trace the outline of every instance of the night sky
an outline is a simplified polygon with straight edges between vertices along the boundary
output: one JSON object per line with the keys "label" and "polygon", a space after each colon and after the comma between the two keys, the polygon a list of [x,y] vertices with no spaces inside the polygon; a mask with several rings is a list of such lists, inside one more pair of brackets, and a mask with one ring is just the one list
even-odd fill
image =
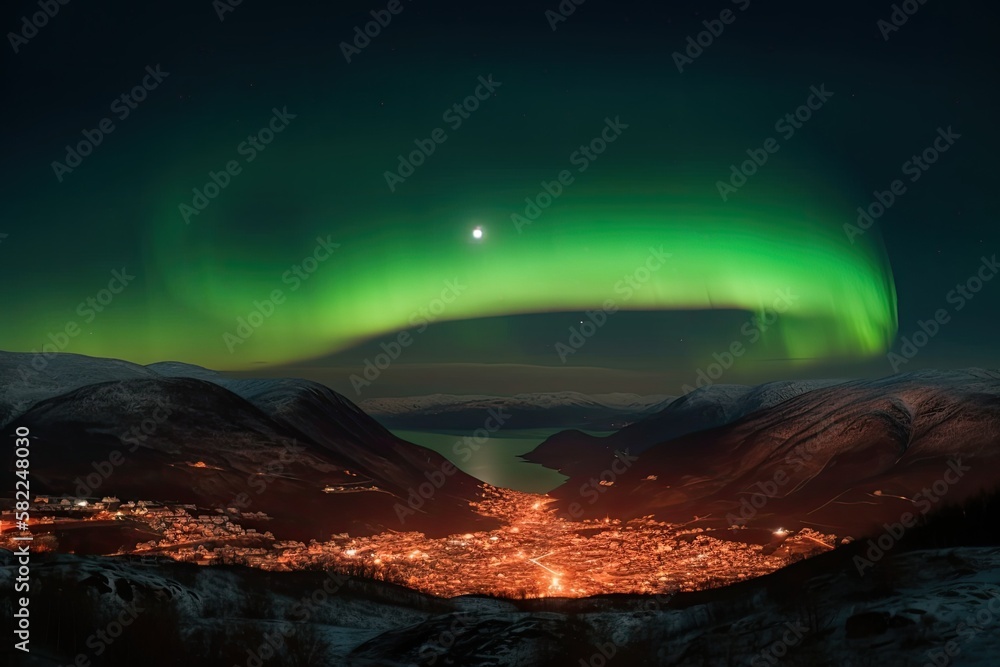
{"label": "night sky", "polygon": [[[261,3],[68,3],[36,31],[21,20],[39,12],[38,3],[18,2],[5,7],[3,201],[0,223],[0,271],[4,288],[0,350],[71,352],[147,363],[172,359],[240,373],[302,376],[322,381],[354,399],[388,395],[572,390],[676,394],[712,373],[710,381],[741,383],[808,377],[880,376],[930,367],[1000,366],[996,207],[997,111],[996,9],[985,3],[911,0],[895,16],[892,3],[693,2],[562,2],[518,3]],[[358,38],[375,11],[385,24]],[[859,226],[858,206],[880,215]]]}

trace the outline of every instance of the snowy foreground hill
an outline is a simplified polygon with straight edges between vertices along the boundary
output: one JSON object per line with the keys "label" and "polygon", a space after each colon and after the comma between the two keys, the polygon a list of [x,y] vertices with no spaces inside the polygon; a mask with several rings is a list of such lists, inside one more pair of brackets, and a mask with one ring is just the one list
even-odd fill
{"label": "snowy foreground hill", "polygon": [[[814,665],[847,666],[994,665],[1000,647],[1000,548],[967,547],[903,552],[888,556],[859,576],[846,549],[810,559],[760,579],[722,589],[660,597],[614,596],[596,598],[508,601],[476,597],[437,599],[384,583],[319,572],[280,573],[155,561],[147,563],[67,555],[34,557],[31,585],[33,630],[30,655],[18,655],[16,665],[53,667],[66,664],[269,666],[323,665],[381,667],[421,665],[472,665],[518,667],[601,665]],[[15,567],[9,553],[0,569],[0,607],[9,624]]]}

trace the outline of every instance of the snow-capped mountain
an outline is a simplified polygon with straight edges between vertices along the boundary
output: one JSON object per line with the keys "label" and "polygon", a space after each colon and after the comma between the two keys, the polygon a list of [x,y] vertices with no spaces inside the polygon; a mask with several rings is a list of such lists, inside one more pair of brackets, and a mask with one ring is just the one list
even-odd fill
{"label": "snow-capped mountain", "polygon": [[[526,458],[552,465],[573,461],[558,468],[572,477],[553,494],[565,508],[577,502],[585,516],[637,517],[652,514],[672,521],[707,515],[720,526],[736,523],[752,525],[813,524],[828,532],[854,534],[928,502],[936,504],[935,495],[925,490],[936,483],[938,495],[947,490],[947,502],[958,502],[971,493],[1000,484],[1000,373],[980,368],[961,371],[923,371],[873,380],[857,380],[813,388],[720,425],[693,431],[689,413],[679,409],[680,427],[670,420],[678,404],[639,424],[602,439],[583,439],[582,434],[559,434]],[[581,500],[582,490],[590,485],[599,490]],[[629,464],[614,464],[617,452]],[[764,390],[756,396],[784,395]],[[587,443],[573,454],[572,446]]]}
{"label": "snow-capped mountain", "polygon": [[[360,534],[400,525],[394,508],[431,477],[447,479],[434,493],[434,502],[419,508],[407,523],[417,529],[456,532],[458,526],[478,527],[484,518],[471,512],[467,503],[478,496],[479,481],[453,468],[441,455],[395,437],[342,396],[318,383],[295,379],[233,380],[199,367],[175,363],[142,366],[75,355],[56,355],[42,373],[21,378],[19,371],[32,355],[0,353],[0,385],[5,389],[0,406],[7,428],[14,424],[31,429],[33,493],[99,495],[166,500],[209,506],[226,506],[238,499],[273,517],[275,528],[291,539],[324,538],[343,529]],[[326,487],[348,489],[349,493],[323,493]],[[90,478],[100,484],[80,484]]]}

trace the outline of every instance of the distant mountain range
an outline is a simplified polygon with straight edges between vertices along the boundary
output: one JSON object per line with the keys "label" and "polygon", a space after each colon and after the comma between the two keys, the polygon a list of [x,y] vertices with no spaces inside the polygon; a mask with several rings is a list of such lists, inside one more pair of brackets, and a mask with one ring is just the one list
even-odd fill
{"label": "distant mountain range", "polygon": [[673,396],[663,395],[643,396],[625,393],[587,395],[575,392],[519,394],[508,397],[477,395],[456,395],[438,394],[415,397],[367,399],[360,402],[359,407],[388,428],[403,430],[448,430],[471,431],[483,427],[484,416],[490,409],[501,410],[509,416],[499,430],[514,430],[544,428],[572,428],[595,431],[610,431],[617,430],[658,411],[674,400]]}

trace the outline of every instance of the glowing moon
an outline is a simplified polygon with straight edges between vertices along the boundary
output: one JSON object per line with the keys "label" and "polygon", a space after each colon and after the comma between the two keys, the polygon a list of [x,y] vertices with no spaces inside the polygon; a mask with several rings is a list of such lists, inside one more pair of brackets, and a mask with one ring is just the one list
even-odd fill
{"label": "glowing moon", "polygon": [[479,240],[483,238],[484,233],[482,227],[478,226],[472,230],[472,235],[474,239]]}

